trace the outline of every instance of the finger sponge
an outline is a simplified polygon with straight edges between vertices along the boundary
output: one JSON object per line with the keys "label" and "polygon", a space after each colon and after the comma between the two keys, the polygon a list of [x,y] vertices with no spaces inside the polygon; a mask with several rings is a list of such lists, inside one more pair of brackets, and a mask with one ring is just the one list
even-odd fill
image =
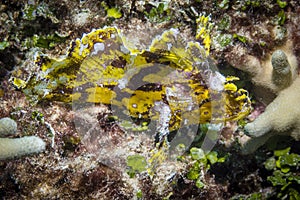
{"label": "finger sponge", "polygon": [[[45,150],[45,143],[41,138],[34,136],[24,136],[26,137],[16,138],[0,138],[0,160],[10,159],[12,158],[41,152]],[[17,129],[17,125],[15,121],[9,118],[3,118],[1,119],[0,120],[0,137],[11,135],[15,134]]]}

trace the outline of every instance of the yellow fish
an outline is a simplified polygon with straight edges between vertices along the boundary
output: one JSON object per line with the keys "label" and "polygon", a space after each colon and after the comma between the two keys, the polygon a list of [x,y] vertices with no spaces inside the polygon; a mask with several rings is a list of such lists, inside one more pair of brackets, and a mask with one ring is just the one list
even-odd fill
{"label": "yellow fish", "polygon": [[217,123],[244,118],[250,112],[251,104],[246,90],[238,88],[233,82],[239,78],[235,77],[223,77],[214,66],[199,43],[195,42],[186,43],[180,38],[178,30],[174,29],[167,30],[161,35],[154,38],[150,47],[144,50],[128,49],[125,44],[129,42],[120,32],[117,28],[111,27],[95,30],[72,42],[67,55],[59,59],[49,57],[45,55],[38,55],[35,62],[42,70],[26,81],[17,78],[13,80],[16,87],[22,89],[25,94],[37,101],[46,100],[79,103],[105,104],[111,106],[113,111],[119,109],[118,117],[126,116],[138,124],[148,123],[152,120],[156,120],[160,123],[167,123],[168,131],[178,130],[182,125],[209,123]]}

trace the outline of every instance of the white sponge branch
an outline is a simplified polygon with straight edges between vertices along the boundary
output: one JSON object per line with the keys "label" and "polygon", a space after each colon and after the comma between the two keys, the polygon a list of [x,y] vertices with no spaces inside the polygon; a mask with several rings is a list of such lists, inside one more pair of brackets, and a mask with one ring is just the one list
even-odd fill
{"label": "white sponge branch", "polygon": [[0,120],[0,137],[6,136],[8,135],[12,135],[16,133],[17,129],[17,123],[13,120],[10,118],[6,117],[1,119]]}
{"label": "white sponge branch", "polygon": [[9,159],[16,157],[19,157],[25,155],[36,153],[38,153],[45,150],[45,143],[41,138],[34,136],[25,136],[27,137],[15,138],[0,138],[0,160]]}
{"label": "white sponge branch", "polygon": [[281,50],[276,50],[272,55],[271,61],[272,63],[273,68],[272,77],[272,82],[281,90],[290,86],[293,80],[292,72],[291,67],[288,61],[288,59],[285,53]]}
{"label": "white sponge branch", "polygon": [[253,138],[246,145],[248,150],[254,151],[268,140],[268,138],[274,135],[288,135],[292,136],[296,140],[300,140],[300,81],[300,77],[299,77],[293,81],[292,85],[285,89],[281,91],[274,101],[267,106],[265,112],[255,119],[252,123],[248,123],[245,127],[245,133]]}
{"label": "white sponge branch", "polygon": [[19,138],[4,138],[7,136],[11,135],[15,135],[17,131],[17,124],[13,119],[9,118],[4,118],[0,119],[0,160],[9,159],[16,157],[18,157],[35,153],[38,153],[45,150],[45,146],[46,146],[45,142],[40,138],[35,136],[27,136]]}

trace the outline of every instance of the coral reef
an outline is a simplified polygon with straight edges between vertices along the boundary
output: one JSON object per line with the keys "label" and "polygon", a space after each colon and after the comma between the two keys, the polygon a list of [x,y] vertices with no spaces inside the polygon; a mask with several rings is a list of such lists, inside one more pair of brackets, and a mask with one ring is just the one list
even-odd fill
{"label": "coral reef", "polygon": [[[41,138],[34,136],[23,136],[25,137],[17,138],[0,138],[0,160],[9,159],[22,156],[41,152],[45,150],[45,143]],[[17,129],[17,125],[15,121],[9,118],[2,118],[0,121],[0,135],[1,137],[15,134]]]}
{"label": "coral reef", "polygon": [[[296,71],[300,58],[300,3],[294,0],[234,0],[159,1],[149,0],[120,1],[96,0],[64,1],[13,0],[0,2],[0,22],[5,25],[0,28],[0,118],[9,116],[18,123],[17,131],[13,126],[3,132],[14,132],[16,135],[0,138],[13,140],[34,135],[42,139],[47,146],[46,153],[14,159],[0,160],[0,193],[2,199],[204,199],[266,199],[299,198],[299,161],[299,142],[289,138],[279,141],[291,148],[283,155],[272,154],[268,145],[252,154],[241,156],[238,138],[245,137],[244,126],[264,111],[265,107],[278,95],[279,110],[284,110],[283,101],[288,101],[284,94],[292,95],[292,87],[296,91],[295,81],[299,83]],[[176,73],[185,74],[177,66],[190,66],[196,62],[211,67],[216,64],[221,73],[216,73],[209,79],[211,84],[199,84],[196,71],[186,70],[188,77],[186,86],[194,86],[192,95],[201,101],[202,121],[218,118],[212,113],[206,116],[209,106],[216,105],[217,99],[209,100],[213,92],[204,88],[209,86],[216,90],[224,89],[227,105],[225,130],[218,141],[210,131],[214,126],[193,119],[188,111],[185,116],[175,115],[176,99],[184,100],[186,108],[193,105],[186,88],[173,84],[173,80],[184,81],[173,74],[163,83],[168,87],[148,84],[165,76],[157,76],[154,71],[164,72],[162,66],[171,65]],[[172,149],[171,159],[167,157],[169,149],[166,141],[159,145],[155,144],[153,125],[159,125],[159,131],[167,133],[186,122],[182,130],[170,132],[168,140],[196,137],[191,150],[181,144]],[[279,132],[272,130],[276,125],[272,124],[271,131],[251,140],[254,150],[264,143],[270,135],[283,134],[289,135],[298,129],[297,113],[290,118],[288,130],[278,126]],[[137,72],[147,84],[136,92],[124,89],[136,83],[133,78],[136,68],[133,62],[146,64]],[[168,41],[161,42],[163,31],[176,29],[183,40],[176,39],[171,43],[181,46],[170,51]],[[206,135],[217,142],[210,153],[200,148]],[[109,27],[119,27],[117,33],[112,31],[115,38],[98,38],[106,34],[100,31]],[[157,51],[150,49],[153,38],[168,51]],[[71,104],[73,96],[85,103],[75,111]],[[247,115],[250,105],[248,95],[254,108],[252,114],[244,120],[239,118]],[[118,49],[105,54],[104,64],[100,58],[101,50],[114,49]],[[296,102],[293,106],[289,105],[282,116],[287,118],[290,107],[298,108]],[[96,64],[108,66],[107,70],[99,71]],[[170,124],[168,120],[172,114],[178,123]],[[277,64],[281,70],[276,74],[273,70]],[[181,59],[189,53],[195,58]],[[201,46],[201,56],[197,56],[198,46]],[[106,81],[97,79],[99,75],[106,77]],[[153,104],[153,99],[161,99],[160,103]],[[153,105],[150,110],[142,102]],[[74,78],[80,70],[81,79]],[[95,84],[88,84],[85,80],[93,80]],[[122,89],[127,96],[118,95]],[[269,172],[270,162],[274,169]],[[263,165],[267,159],[268,169]],[[153,67],[156,61],[161,66]],[[125,69],[129,65],[133,71]],[[275,60],[272,66],[272,53]],[[188,47],[188,41],[194,41]],[[240,112],[244,106],[246,112]],[[183,153],[179,157],[176,151]],[[265,111],[272,114],[271,109]]]}

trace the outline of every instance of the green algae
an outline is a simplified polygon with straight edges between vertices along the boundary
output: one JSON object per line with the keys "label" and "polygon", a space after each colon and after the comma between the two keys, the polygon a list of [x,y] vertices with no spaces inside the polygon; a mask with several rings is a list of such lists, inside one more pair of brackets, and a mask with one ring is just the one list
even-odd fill
{"label": "green algae", "polygon": [[194,161],[188,172],[185,176],[190,180],[191,180],[195,181],[195,185],[199,188],[203,188],[205,185],[205,181],[203,176],[203,171],[206,172],[210,169],[211,165],[213,165],[217,163],[221,163],[225,162],[226,157],[219,157],[217,152],[213,151],[206,153],[200,148],[192,147],[189,154],[193,161]]}
{"label": "green algae", "polygon": [[234,33],[233,36],[234,39],[236,39],[241,42],[245,44],[246,44],[248,40],[247,41],[247,37]]}
{"label": "green algae", "polygon": [[288,148],[280,150],[275,150],[274,155],[265,161],[264,165],[267,170],[272,171],[272,175],[268,176],[267,180],[270,181],[277,191],[276,197],[280,199],[284,197],[288,197],[290,199],[300,199],[300,194],[298,190],[300,183],[300,176],[298,172],[300,165],[300,155],[294,153],[290,153],[291,149],[289,146]]}
{"label": "green algae", "polygon": [[38,47],[48,49],[54,48],[58,44],[65,42],[68,36],[60,35],[56,33],[52,34],[44,35],[36,35],[36,34],[31,37],[27,38],[26,39],[22,44],[23,46],[27,48]]}
{"label": "green algae", "polygon": [[22,11],[23,11],[23,18],[27,20],[32,21],[36,20],[37,17],[44,17],[46,20],[47,18],[49,19],[54,23],[58,23],[59,21],[46,3],[43,2],[39,3],[25,4],[25,5]]}
{"label": "green algae", "polygon": [[278,0],[276,1],[280,8],[282,8],[282,9],[286,7],[287,6],[287,2],[285,1]]}
{"label": "green algae", "polygon": [[127,161],[126,161],[128,168],[127,172],[130,177],[132,178],[134,177],[136,173],[140,173],[144,171],[146,171],[147,167],[147,162],[145,157],[140,155],[131,155],[127,157]]}
{"label": "green algae", "polygon": [[278,17],[277,21],[278,25],[284,25],[284,24],[286,20],[286,16],[284,10],[281,10],[278,14],[277,19]]}
{"label": "green algae", "polygon": [[122,17],[122,14],[120,9],[116,7],[110,7],[103,1],[102,0],[101,5],[105,10],[107,14],[106,17],[116,19],[118,19]]}
{"label": "green algae", "polygon": [[220,2],[218,6],[220,7],[218,8],[224,9],[225,10],[229,8],[229,5],[230,1],[228,0],[222,0],[221,4]]}
{"label": "green algae", "polygon": [[153,5],[153,6],[150,11],[144,11],[145,16],[147,17],[150,22],[155,23],[161,23],[167,21],[169,21],[171,19],[170,10],[168,7],[168,5],[164,3],[160,3],[157,5]]}
{"label": "green algae", "polygon": [[44,114],[38,111],[34,111],[31,113],[31,117],[32,119],[42,123],[43,125],[45,121],[44,117]]}
{"label": "green algae", "polygon": [[6,48],[10,46],[9,42],[5,40],[3,41],[1,41],[0,44],[0,51],[5,49]]}

